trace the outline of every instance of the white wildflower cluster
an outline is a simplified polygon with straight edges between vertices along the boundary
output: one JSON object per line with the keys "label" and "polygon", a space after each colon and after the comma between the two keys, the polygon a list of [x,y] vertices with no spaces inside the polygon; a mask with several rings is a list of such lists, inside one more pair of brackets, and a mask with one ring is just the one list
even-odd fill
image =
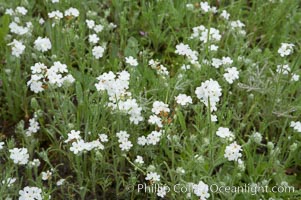
{"label": "white wildflower cluster", "polygon": [[286,75],[290,73],[291,69],[289,65],[287,64],[283,65],[277,65],[276,73],[277,71],[277,73]]}
{"label": "white wildflower cluster", "polygon": [[212,58],[212,60],[211,65],[217,69],[221,66],[228,67],[233,63],[233,60],[229,57],[222,57],[222,59],[216,58]]}
{"label": "white wildflower cluster", "polygon": [[285,75],[291,74],[291,82],[292,81],[298,81],[300,76],[298,74],[292,73],[291,73],[291,69],[289,65],[288,64],[285,64],[281,65],[277,65],[276,72],[280,74]]}
{"label": "white wildflower cluster", "polygon": [[246,25],[239,20],[235,20],[237,21],[231,21],[230,20],[229,25],[231,29],[236,31],[240,34],[242,35],[246,35],[246,31],[243,29],[245,26]]}
{"label": "white wildflower cluster", "polygon": [[281,47],[278,49],[278,53],[279,53],[281,57],[284,57],[289,55],[293,53],[294,49],[293,49],[295,45],[294,44],[286,43],[281,43]]}
{"label": "white wildflower cluster", "polygon": [[163,198],[165,197],[167,193],[170,189],[166,186],[162,185],[164,186],[159,186],[157,190],[157,196]]}
{"label": "white wildflower cluster", "polygon": [[34,133],[37,133],[38,132],[40,128],[39,124],[37,120],[37,115],[35,114],[33,118],[29,119],[29,126],[25,133],[27,135],[25,136],[30,136]]}
{"label": "white wildflower cluster", "polygon": [[291,121],[290,126],[291,127],[295,130],[294,131],[301,133],[301,122],[300,121],[296,121],[295,123],[295,121]]}
{"label": "white wildflower cluster", "polygon": [[15,39],[14,38],[13,42],[9,43],[8,46],[12,46],[12,55],[19,58],[21,54],[23,54],[24,51],[26,47],[22,42]]}
{"label": "white wildflower cluster", "polygon": [[37,63],[33,66],[31,66],[31,69],[32,73],[31,78],[27,83],[27,84],[30,88],[30,90],[36,93],[38,93],[44,91],[45,86],[50,85],[56,87],[61,87],[66,84],[70,84],[74,82],[75,80],[72,75],[68,73],[67,65],[62,63],[58,61],[59,62],[54,62],[53,67],[52,65],[49,69],[45,64],[41,63]]}
{"label": "white wildflower cluster", "polygon": [[163,130],[159,130],[161,131],[152,131],[149,135],[148,133],[147,137],[143,136],[138,137],[138,142],[137,140],[138,145],[142,146],[149,145],[155,145],[159,142],[160,142],[161,137],[163,134],[164,133]]}
{"label": "white wildflower cluster", "polygon": [[160,175],[158,173],[154,172],[148,172],[145,178],[145,180],[153,182],[160,182]]}
{"label": "white wildflower cluster", "polygon": [[15,164],[22,165],[26,165],[28,163],[29,157],[28,150],[25,148],[14,148],[9,150],[10,154],[10,158],[12,159]]}
{"label": "white wildflower cluster", "polygon": [[131,141],[129,139],[130,135],[125,131],[120,131],[116,133],[116,137],[118,138],[119,146],[122,151],[129,151],[133,145]]}
{"label": "white wildflower cluster", "polygon": [[189,46],[189,45],[183,43],[179,43],[181,44],[176,45],[176,50],[175,52],[176,54],[186,56],[191,64],[197,64],[198,58],[198,52],[194,50],[192,50]]}
{"label": "white wildflower cluster", "polygon": [[[91,44],[94,45],[98,43],[99,42],[99,38],[97,34],[101,32],[104,28],[103,25],[99,24],[97,25],[96,26],[95,21],[87,19],[86,22],[86,26],[87,24],[88,29],[93,30],[95,33],[89,35],[88,39]],[[102,58],[106,49],[105,45],[97,45],[92,48],[92,55],[97,59]]]}
{"label": "white wildflower cluster", "polygon": [[[16,9],[15,10],[11,9],[7,9],[5,12],[5,14],[7,14],[11,16],[12,17],[12,21],[9,25],[9,28],[10,32],[19,36],[25,35],[25,34],[29,35],[31,34],[32,24],[31,22],[26,22],[25,25],[22,25],[21,19],[28,13],[27,9],[23,7],[16,7]],[[7,45],[12,47],[12,55],[18,58],[24,53],[26,47],[23,43],[21,39],[12,39],[14,40]]]}
{"label": "white wildflower cluster", "polygon": [[221,15],[220,13],[220,17],[221,17],[226,20],[229,20],[230,16],[230,15],[226,10],[222,10]]}
{"label": "white wildflower cluster", "polygon": [[228,83],[231,84],[236,80],[239,78],[239,72],[236,67],[229,67],[231,68],[227,68],[225,69],[226,73],[225,72],[223,76]]}
{"label": "white wildflower cluster", "polygon": [[108,99],[114,103],[126,97],[127,96],[131,96],[131,93],[127,91],[129,89],[129,85],[130,75],[127,71],[117,72],[119,73],[115,74],[111,71],[107,73],[104,73],[98,77],[96,78],[99,82],[95,84],[97,91],[106,91],[109,97],[110,98]]}
{"label": "white wildflower cluster", "polygon": [[20,36],[22,35],[29,34],[29,35],[31,34],[32,24],[31,22],[22,23],[26,25],[22,25],[21,18],[22,20],[27,13],[28,12],[26,8],[18,6],[15,10],[11,9],[6,9],[5,14],[9,15],[12,17],[12,21],[9,25],[10,32]]}
{"label": "white wildflower cluster", "polygon": [[144,164],[144,161],[142,156],[137,155],[137,156],[134,162],[137,164],[141,165]]}
{"label": "white wildflower cluster", "polygon": [[24,190],[20,190],[19,193],[20,197],[19,195],[19,200],[40,200],[44,199],[42,197],[42,190],[40,188],[36,187],[31,187],[27,186],[22,189]]}
{"label": "white wildflower cluster", "polygon": [[130,57],[125,57],[125,62],[129,65],[134,67],[138,66],[138,62],[137,59],[132,56],[128,56]]}
{"label": "white wildflower cluster", "polygon": [[217,13],[217,8],[214,6],[211,7],[208,2],[200,2],[200,9],[205,13],[212,12],[213,13]]}
{"label": "white wildflower cluster", "polygon": [[233,141],[235,138],[234,134],[232,134],[234,133],[230,131],[229,128],[223,127],[219,127],[217,131],[216,130],[216,135],[220,137],[220,138],[227,139],[229,141]]}
{"label": "white wildflower cluster", "polygon": [[157,115],[161,113],[161,112],[165,113],[169,113],[170,111],[169,107],[168,109],[168,104],[163,103],[165,102],[159,101],[154,101],[153,104],[152,108],[152,112]]}
{"label": "white wildflower cluster", "polygon": [[154,101],[153,104],[152,109],[152,113],[153,113],[149,118],[148,122],[151,124],[158,126],[160,128],[164,127],[163,126],[163,121],[162,117],[166,117],[170,111],[170,108],[169,110],[168,105],[163,102],[159,101]]}
{"label": "white wildflower cluster", "polygon": [[45,52],[51,49],[52,46],[50,41],[49,38],[45,37],[46,38],[39,37],[35,40],[34,44],[34,48],[41,52]]}
{"label": "white wildflower cluster", "polygon": [[166,67],[161,64],[158,60],[156,60],[150,59],[152,60],[149,60],[148,64],[151,68],[156,70],[157,74],[163,76],[163,77],[168,76],[169,76],[169,72]]}
{"label": "white wildflower cluster", "polygon": [[104,28],[104,26],[100,24],[95,24],[95,22],[96,21],[92,20],[87,19],[86,22],[86,26],[87,24],[88,29],[95,31],[97,33],[103,32],[102,31]]}
{"label": "white wildflower cluster", "polygon": [[205,200],[209,198],[210,197],[209,190],[209,186],[202,181],[201,181],[197,184],[192,184],[192,188],[195,195],[199,197],[200,197],[201,200]]}
{"label": "white wildflower cluster", "polygon": [[48,13],[48,17],[51,19],[59,20],[63,18],[63,13],[61,11],[57,10],[53,11]]}
{"label": "white wildflower cluster", "polygon": [[206,43],[211,42],[219,42],[221,39],[221,35],[219,30],[211,27],[212,28],[207,29],[205,26],[201,25],[200,26],[194,27],[193,28],[193,32],[190,38],[191,39],[197,38],[202,42],[206,44]]}
{"label": "white wildflower cluster", "polygon": [[85,151],[91,151],[94,149],[98,149],[102,150],[104,149],[104,145],[101,143],[99,139],[94,140],[90,142],[85,142],[80,135],[80,131],[71,130],[68,134],[68,138],[63,142],[67,143],[71,143],[70,151],[71,151],[75,154],[79,154]]}
{"label": "white wildflower cluster", "polygon": [[214,80],[210,79],[211,80],[207,80],[201,84],[201,86],[196,88],[195,93],[196,94],[198,99],[202,102],[208,107],[210,101],[210,108],[211,112],[217,110],[216,104],[220,101],[220,97],[222,94],[222,90],[218,82]]}
{"label": "white wildflower cluster", "polygon": [[75,17],[79,17],[79,13],[80,14],[78,9],[71,7],[69,9],[65,10],[64,14],[66,18],[67,17],[72,17],[70,18]]}
{"label": "white wildflower cluster", "polygon": [[239,164],[241,161],[240,157],[241,158],[242,157],[241,150],[242,152],[242,147],[235,142],[237,141],[234,141],[234,142],[227,146],[225,150],[224,157],[228,159],[230,161],[237,161]]}
{"label": "white wildflower cluster", "polygon": [[187,94],[179,94],[179,95],[175,97],[175,99],[177,103],[178,104],[184,106],[191,104],[192,104],[192,99],[191,97],[186,95]]}
{"label": "white wildflower cluster", "polygon": [[142,121],[143,121],[143,118],[141,114],[142,109],[137,103],[136,99],[131,98],[131,92],[128,91],[129,87],[130,74],[126,71],[118,72],[117,75],[110,71],[110,72],[100,75],[97,79],[99,82],[95,84],[97,91],[106,91],[109,97],[110,102],[109,102],[108,106],[110,106],[113,110],[117,110],[117,109],[130,115],[130,121],[135,124],[137,124]]}

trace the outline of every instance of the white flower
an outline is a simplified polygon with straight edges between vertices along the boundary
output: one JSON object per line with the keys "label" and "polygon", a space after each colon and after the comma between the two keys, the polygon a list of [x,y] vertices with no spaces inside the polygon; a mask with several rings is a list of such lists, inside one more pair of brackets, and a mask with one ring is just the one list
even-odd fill
{"label": "white flower", "polygon": [[281,43],[281,47],[278,49],[278,53],[279,53],[281,57],[284,57],[289,55],[293,53],[293,47],[296,45],[292,44],[286,43]]}
{"label": "white flower", "polygon": [[152,181],[155,182],[159,182],[160,180],[160,175],[159,175],[155,172],[151,172],[147,173],[147,175],[145,179],[146,180]]}
{"label": "white flower", "polygon": [[10,154],[10,158],[12,159],[15,164],[24,165],[28,163],[29,156],[28,151],[26,148],[14,148],[9,150]]}
{"label": "white flower", "polygon": [[233,60],[229,57],[222,57],[222,61],[223,65],[231,65],[233,62]]}
{"label": "white flower", "polygon": [[27,27],[20,26],[15,22],[11,22],[9,25],[10,32],[14,33],[18,35],[23,35],[29,32],[29,28]]}
{"label": "white flower", "polygon": [[295,130],[294,131],[301,133],[301,122],[300,121],[294,122],[296,121],[291,121],[290,126],[291,127]]}
{"label": "white flower", "polygon": [[227,68],[225,69],[226,73],[223,74],[225,75],[223,75],[226,80],[229,84],[231,84],[235,81],[233,80],[237,80],[239,77],[239,73],[236,67],[230,67],[232,68]]}
{"label": "white flower", "polygon": [[98,135],[101,142],[108,142],[108,136],[105,134],[100,134]]}
{"label": "white flower", "polygon": [[185,106],[189,104],[192,104],[192,99],[191,97],[186,95],[187,94],[180,94],[176,97],[175,98],[177,103],[183,106]]}
{"label": "white flower", "polygon": [[41,174],[42,176],[42,180],[47,181],[45,180],[51,179],[52,175],[52,172],[48,170],[46,172],[42,172]]}
{"label": "white flower", "polygon": [[71,130],[69,134],[68,132],[68,138],[63,142],[67,143],[73,140],[80,140],[81,139],[80,132],[80,131]]}
{"label": "white flower", "polygon": [[160,140],[162,133],[161,131],[153,131],[147,136],[146,141],[147,139],[147,144],[150,145],[156,145]]}
{"label": "white flower", "polygon": [[35,116],[34,118],[30,119],[29,122],[29,127],[25,134],[28,136],[31,136],[32,133],[37,133],[39,129],[40,129],[39,124],[36,120]]}
{"label": "white flower", "polygon": [[86,23],[89,29],[91,29],[95,26],[95,22],[92,20],[86,20]]}
{"label": "white flower", "polygon": [[69,9],[65,10],[65,14],[64,12],[65,16],[69,16],[78,17],[79,16],[79,12],[78,9],[71,7]]}
{"label": "white flower", "polygon": [[277,73],[286,75],[289,74],[289,73],[291,70],[290,66],[287,64],[285,65],[277,65],[276,73],[277,71]]}
{"label": "white flower", "polygon": [[298,81],[300,76],[298,74],[294,74],[293,72],[291,80],[294,81]]}
{"label": "white flower", "polygon": [[211,63],[213,67],[218,68],[223,64],[222,60],[217,58],[212,58],[212,63]]}
{"label": "white flower", "polygon": [[143,157],[138,155],[135,160],[134,162],[142,165],[143,163],[144,165]]}
{"label": "white flower", "polygon": [[220,97],[222,94],[221,92],[222,90],[220,86],[217,81],[211,79],[202,83],[201,86],[196,88],[195,93],[202,103],[203,102],[208,108],[209,104],[208,104],[210,100],[210,109],[211,111],[215,111],[217,108],[216,109],[216,104],[220,101]]}
{"label": "white flower", "polygon": [[2,150],[5,143],[4,142],[0,142],[0,150]]}
{"label": "white flower", "polygon": [[161,101],[155,101],[154,103],[153,101],[153,106],[152,111],[153,113],[158,115],[159,114],[161,113],[159,112],[165,112],[169,113],[170,111],[170,109],[169,109],[167,104],[166,104]]}
{"label": "white flower", "polygon": [[93,29],[96,33],[98,33],[102,32],[102,31],[104,27],[103,26],[99,24],[100,25],[95,25]]}
{"label": "white flower", "polygon": [[220,126],[216,132],[216,135],[222,138],[230,139],[228,140],[231,141],[235,138],[235,137],[233,133],[228,129],[230,128],[221,127]]}
{"label": "white flower", "polygon": [[130,56],[129,57],[125,57],[125,62],[130,65],[133,66],[138,66],[137,58],[136,60],[134,57]]}
{"label": "white flower", "polygon": [[147,144],[147,140],[145,136],[140,136],[142,137],[138,137],[137,144],[141,146],[143,146]]}
{"label": "white flower", "polygon": [[211,122],[217,122],[218,120],[216,115],[211,114]]}
{"label": "white flower", "polygon": [[56,183],[57,187],[58,186],[64,185],[63,184],[65,181],[65,179],[59,179]]}
{"label": "white flower", "polygon": [[19,41],[14,39],[13,42],[12,42],[7,45],[11,45],[12,47],[12,55],[17,56],[15,57],[20,57],[21,53],[22,55],[26,47],[25,48],[25,44],[24,46],[23,43]]}
{"label": "white flower", "polygon": [[42,190],[40,188],[36,187],[31,187],[27,186],[22,189],[24,190],[20,190],[19,193],[20,197],[19,195],[19,200],[42,200]]}
{"label": "white flower", "polygon": [[40,63],[35,63],[35,65],[33,66],[31,66],[31,70],[33,74],[39,73],[37,74],[42,73],[43,73],[47,70],[47,66],[45,64],[38,62]]}
{"label": "white flower", "polygon": [[230,14],[225,10],[224,9],[220,15],[220,16],[226,20],[229,20]]}
{"label": "white flower", "polygon": [[16,13],[22,15],[26,15],[28,11],[27,10],[26,8],[22,7],[16,7],[15,12]]}
{"label": "white flower", "polygon": [[132,145],[131,141],[127,140],[122,141],[119,145],[119,147],[120,147],[122,151],[129,151],[133,145]]}
{"label": "white flower", "polygon": [[151,115],[149,118],[148,122],[151,124],[157,125],[159,128],[162,128],[163,126],[161,119],[160,117],[159,119],[159,117],[155,115]]}
{"label": "white flower", "polygon": [[202,11],[206,13],[209,12],[211,7],[210,6],[208,3],[209,2],[200,2],[200,7]]}
{"label": "white flower", "polygon": [[94,47],[93,47],[92,51],[92,55],[97,59],[101,58],[101,56],[102,58],[105,50],[105,48],[101,46],[96,46]]}
{"label": "white flower", "polygon": [[207,184],[206,184],[202,181],[201,181],[197,184],[193,184],[192,188],[195,195],[198,195],[196,196],[200,197],[201,200],[205,200],[210,197],[210,195],[208,191],[209,191],[209,188]]}
{"label": "white flower", "polygon": [[99,41],[99,37],[95,34],[91,34],[90,36],[89,34],[89,39],[88,39],[90,43],[95,44]]}
{"label": "white flower", "polygon": [[14,13],[13,9],[9,8],[5,10],[5,14],[12,16],[14,15]]}
{"label": "white flower", "polygon": [[158,196],[162,198],[164,198],[167,193],[168,188],[166,187],[168,186],[160,186],[159,188],[158,186],[157,195]]}
{"label": "white flower", "polygon": [[233,29],[240,29],[244,27],[246,27],[244,26],[246,25],[239,20],[235,20],[237,21],[231,21],[230,23],[230,27]]}
{"label": "white flower", "polygon": [[120,131],[116,133],[117,139],[118,137],[118,142],[120,143],[124,141],[127,141],[129,139],[130,135],[125,131]]}
{"label": "white flower", "polygon": [[75,154],[78,154],[85,150],[85,146],[86,146],[85,142],[81,139],[77,141],[72,143],[72,147],[71,145],[70,150],[71,151]]}
{"label": "white flower", "polygon": [[225,150],[224,157],[228,159],[230,161],[238,161],[239,159],[242,155],[240,152],[242,151],[242,150],[241,146],[236,143],[236,141],[234,141],[234,142],[227,146]]}
{"label": "white flower", "polygon": [[177,45],[176,44],[176,49],[175,53],[179,54],[180,55],[186,55],[190,53],[191,51],[190,47],[189,46],[189,45],[181,43]]}
{"label": "white flower", "polygon": [[45,23],[45,20],[42,18],[40,18],[38,22],[40,23],[38,24],[42,24],[41,25]]}
{"label": "white flower", "polygon": [[55,11],[51,11],[53,12],[48,13],[48,17],[51,18],[57,19],[58,20],[63,18],[63,13],[57,10]]}
{"label": "white flower", "polygon": [[52,46],[50,41],[49,38],[45,37],[45,38],[38,37],[35,41],[34,44],[34,48],[38,50],[38,51],[45,52],[51,49]]}

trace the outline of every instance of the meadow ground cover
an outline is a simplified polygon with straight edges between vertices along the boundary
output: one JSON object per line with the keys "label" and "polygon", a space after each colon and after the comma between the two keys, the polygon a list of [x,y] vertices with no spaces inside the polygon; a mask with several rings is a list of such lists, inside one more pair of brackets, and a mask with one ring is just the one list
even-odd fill
{"label": "meadow ground cover", "polygon": [[0,5],[0,190],[0,199],[40,200],[45,199],[223,199],[301,200],[301,88],[300,79],[301,53],[301,2],[294,0],[216,0],[212,1],[160,0],[152,1],[82,0],[1,0]]}

